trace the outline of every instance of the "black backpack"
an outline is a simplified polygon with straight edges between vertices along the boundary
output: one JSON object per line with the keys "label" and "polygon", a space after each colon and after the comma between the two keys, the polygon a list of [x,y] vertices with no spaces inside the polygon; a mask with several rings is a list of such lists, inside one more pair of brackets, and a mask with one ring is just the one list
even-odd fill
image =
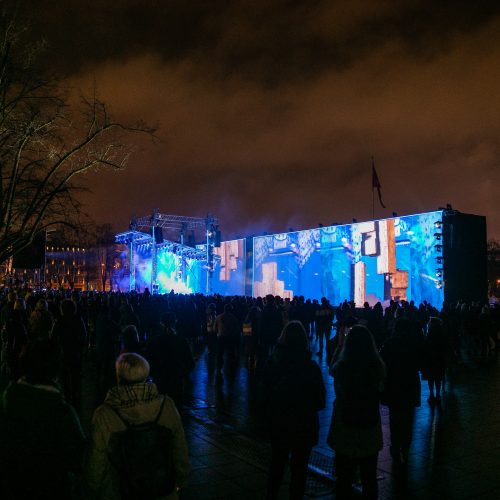
{"label": "black backpack", "polygon": [[132,500],[155,498],[170,494],[175,489],[175,473],[173,461],[172,445],[173,435],[172,430],[158,424],[159,419],[165,402],[164,398],[159,412],[154,421],[136,425],[132,425],[125,420],[115,408],[111,407],[125,425],[126,429],[111,435],[108,447],[108,457],[112,465],[116,470],[119,476],[122,498]]}

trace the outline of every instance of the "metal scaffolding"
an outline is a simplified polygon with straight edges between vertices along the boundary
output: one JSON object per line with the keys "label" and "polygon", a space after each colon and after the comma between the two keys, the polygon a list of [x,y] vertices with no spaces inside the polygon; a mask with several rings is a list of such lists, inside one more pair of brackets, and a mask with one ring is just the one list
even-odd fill
{"label": "metal scaffolding", "polygon": [[[133,219],[130,224],[130,230],[117,235],[115,239],[117,243],[125,243],[129,245],[130,265],[130,290],[135,290],[135,269],[134,262],[135,248],[138,243],[152,243],[152,260],[151,289],[154,294],[158,291],[157,272],[157,253],[159,249],[167,249],[188,258],[193,258],[206,261],[206,294],[211,293],[211,280],[214,268],[214,247],[220,237],[217,218],[209,215],[205,218],[163,214],[156,210],[151,215]],[[204,230],[205,249],[200,249],[184,244],[187,232]],[[179,243],[169,240],[157,241],[158,229],[165,229],[179,237]],[[149,230],[150,234],[141,230]]]}

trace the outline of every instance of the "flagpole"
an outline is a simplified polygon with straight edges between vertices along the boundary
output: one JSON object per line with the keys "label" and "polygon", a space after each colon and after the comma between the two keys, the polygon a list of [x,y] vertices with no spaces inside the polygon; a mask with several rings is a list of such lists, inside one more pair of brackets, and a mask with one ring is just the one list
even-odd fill
{"label": "flagpole", "polygon": [[[373,169],[372,171],[372,220],[374,220],[375,205],[374,198],[374,194],[373,175]],[[374,162],[374,158],[372,155],[371,159],[372,165],[372,170],[373,168]]]}
{"label": "flagpole", "polygon": [[374,214],[375,208],[374,210],[375,205],[374,198],[374,189],[372,186],[372,220],[374,220]]}

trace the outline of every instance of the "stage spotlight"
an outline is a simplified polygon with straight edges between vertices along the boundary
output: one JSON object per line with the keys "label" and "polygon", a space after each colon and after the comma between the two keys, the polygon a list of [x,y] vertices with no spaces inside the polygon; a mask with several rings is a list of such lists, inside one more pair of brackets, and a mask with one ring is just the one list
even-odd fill
{"label": "stage spotlight", "polygon": [[442,238],[442,233],[434,233],[434,236],[436,240],[440,241]]}
{"label": "stage spotlight", "polygon": [[315,245],[316,249],[317,249],[321,248],[321,244],[320,242],[316,242]]}
{"label": "stage spotlight", "polygon": [[295,243],[291,243],[290,246],[291,248],[295,248],[296,246],[296,244]]}
{"label": "stage spotlight", "polygon": [[352,223],[357,223],[357,219],[356,218],[352,218]]}
{"label": "stage spotlight", "polygon": [[436,252],[437,250],[438,252],[442,251],[443,246],[440,244],[439,244],[435,245]]}
{"label": "stage spotlight", "polygon": [[442,227],[442,223],[441,221],[437,221],[434,223],[434,227],[437,229],[440,229]]}
{"label": "stage spotlight", "polygon": [[443,283],[440,279],[438,282],[437,280],[436,287],[438,289],[442,289],[443,287]]}
{"label": "stage spotlight", "polygon": [[392,217],[397,217],[397,212],[392,212]]}
{"label": "stage spotlight", "polygon": [[217,227],[214,234],[214,246],[218,248],[221,246],[221,232]]}
{"label": "stage spotlight", "polygon": [[436,276],[438,277],[442,277],[443,275],[443,270],[442,268],[438,268],[437,270],[436,268]]}
{"label": "stage spotlight", "polygon": [[437,258],[436,256],[436,260],[438,264],[442,264],[443,260],[443,257],[442,256],[438,256]]}

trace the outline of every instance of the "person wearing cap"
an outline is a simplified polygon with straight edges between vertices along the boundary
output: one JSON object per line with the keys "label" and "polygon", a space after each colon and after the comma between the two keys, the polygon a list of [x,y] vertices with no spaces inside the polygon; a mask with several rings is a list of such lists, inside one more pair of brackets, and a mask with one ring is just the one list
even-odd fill
{"label": "person wearing cap", "polygon": [[172,399],[167,396],[160,395],[155,384],[148,380],[150,367],[146,359],[135,353],[124,353],[119,356],[115,364],[117,381],[117,385],[109,390],[104,403],[95,410],[92,420],[90,449],[85,469],[86,482],[94,499],[120,500],[119,478],[108,457],[108,446],[112,434],[126,429],[123,420],[134,426],[157,420],[159,424],[171,430],[173,438],[172,445],[176,484],[174,491],[161,500],[173,500],[178,498],[177,490],[185,485],[190,471],[190,466],[186,441],[180,416]]}

